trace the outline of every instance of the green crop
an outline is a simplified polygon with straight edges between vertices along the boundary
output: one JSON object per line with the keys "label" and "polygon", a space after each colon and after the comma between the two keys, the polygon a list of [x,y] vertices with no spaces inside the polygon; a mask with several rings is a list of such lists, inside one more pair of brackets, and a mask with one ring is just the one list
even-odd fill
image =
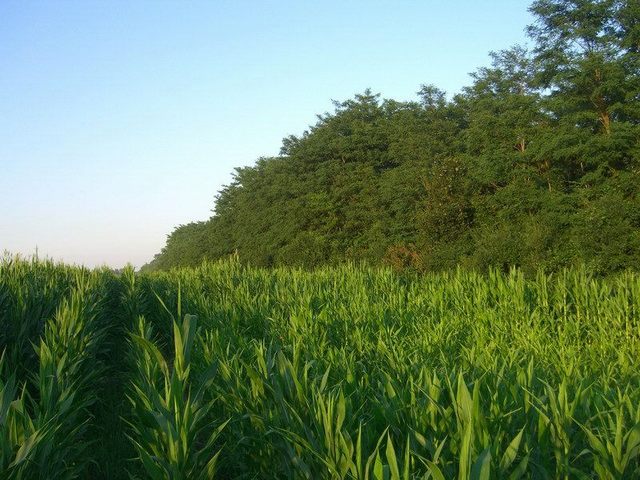
{"label": "green crop", "polygon": [[630,272],[607,278],[594,278],[580,268],[526,279],[519,271],[478,273],[462,271],[420,275],[400,275],[388,270],[349,265],[312,271],[246,268],[233,260],[167,272],[136,274],[130,269],[122,274],[7,258],[0,267],[0,478],[258,478],[395,479],[640,478],[640,275]]}

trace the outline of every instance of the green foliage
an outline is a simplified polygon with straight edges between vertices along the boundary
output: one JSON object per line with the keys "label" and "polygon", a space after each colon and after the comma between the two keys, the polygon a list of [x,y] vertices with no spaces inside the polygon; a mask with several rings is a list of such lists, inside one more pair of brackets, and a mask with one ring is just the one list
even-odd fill
{"label": "green foliage", "polygon": [[528,30],[533,44],[530,52],[518,46],[491,54],[492,64],[472,74],[473,83],[451,98],[431,84],[421,87],[417,103],[382,99],[368,90],[345,102],[335,102],[335,111],[318,116],[318,121],[300,136],[285,137],[279,157],[260,159],[254,166],[237,169],[232,184],[223,188],[217,197],[214,214],[208,221],[180,226],[169,236],[165,247],[145,269],[151,270],[195,265],[206,259],[218,259],[236,253],[243,262],[258,266],[291,265],[307,268],[353,261],[431,271],[460,266],[482,269],[520,267],[530,274],[542,268],[552,272],[581,262],[601,275],[639,266],[638,245],[640,198],[640,50],[638,22],[640,11],[637,0],[536,0],[530,8],[535,20]]}
{"label": "green foliage", "polygon": [[[85,270],[34,261],[29,262],[9,258],[1,263],[0,288],[9,289],[16,294],[2,318],[2,330],[17,332],[14,343],[0,344],[4,361],[0,366],[0,436],[3,440],[0,461],[3,478],[29,479],[62,478],[79,478],[87,475],[95,460],[93,447],[96,441],[91,419],[98,408],[98,388],[106,369],[100,358],[107,329],[100,314],[104,304],[102,295],[110,293],[105,282],[109,278],[99,271],[89,272]],[[29,344],[35,352],[35,359],[26,353],[22,346]],[[41,284],[52,288],[43,291],[38,289]]]}
{"label": "green foliage", "polygon": [[140,478],[306,478],[370,480],[528,478],[640,478],[640,276],[631,270],[640,264],[640,115],[638,1],[537,0],[530,9],[537,19],[530,31],[535,44],[531,54],[519,47],[493,54],[493,66],[477,70],[473,84],[451,99],[432,85],[422,86],[417,103],[382,100],[368,91],[336,106],[304,134],[284,139],[281,155],[237,170],[234,181],[219,193],[211,220],[178,227],[149,268],[162,271],[137,274],[130,267],[120,274],[8,257],[0,261],[0,479]]}
{"label": "green foliage", "polygon": [[[424,478],[592,478],[625,479],[640,476],[640,277],[631,271],[600,279],[582,268],[524,275],[522,271],[476,273],[461,269],[435,274],[395,273],[389,269],[349,265],[305,271],[287,268],[261,269],[244,266],[237,260],[149,274],[94,272],[46,263],[13,260],[3,263],[2,289],[26,280],[69,282],[47,301],[56,306],[42,329],[24,328],[37,359],[13,354],[9,344],[0,363],[0,478],[310,478],[380,480]],[[1,324],[41,323],[42,318],[21,316],[13,309]],[[22,301],[30,305],[43,294],[23,283]]]}
{"label": "green foliage", "polygon": [[[174,320],[173,329],[174,347],[171,367],[158,348],[150,339],[151,332],[141,316],[137,335],[132,335],[133,364],[135,371],[132,391],[129,397],[134,412],[129,423],[131,432],[130,437],[135,446],[148,479],[213,479],[219,453],[212,450],[216,440],[225,423],[214,429],[207,420],[211,404],[202,402],[203,389],[193,392],[189,380],[191,370],[190,359],[196,336],[196,318],[187,314],[180,324]],[[205,385],[211,382],[212,378],[202,378],[201,382]]]}

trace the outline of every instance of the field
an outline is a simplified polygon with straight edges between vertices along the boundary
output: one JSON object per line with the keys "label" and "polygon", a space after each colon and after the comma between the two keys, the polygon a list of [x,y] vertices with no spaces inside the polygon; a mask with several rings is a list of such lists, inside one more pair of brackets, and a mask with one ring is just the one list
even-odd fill
{"label": "field", "polygon": [[480,274],[462,271],[417,276],[353,265],[309,271],[286,269],[252,269],[231,260],[167,273],[141,274],[84,269],[47,262],[6,258],[0,265],[0,462],[0,478],[110,478],[192,479],[203,478],[458,479],[519,478],[640,478],[640,274],[626,273],[604,279],[591,277],[581,268],[527,279],[520,272]]}

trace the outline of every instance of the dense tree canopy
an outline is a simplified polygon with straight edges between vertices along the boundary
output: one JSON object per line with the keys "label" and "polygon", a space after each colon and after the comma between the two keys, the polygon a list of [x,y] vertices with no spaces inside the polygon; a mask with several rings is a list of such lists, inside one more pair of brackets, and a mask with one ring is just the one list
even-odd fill
{"label": "dense tree canopy", "polygon": [[490,266],[555,269],[575,263],[584,263],[600,274],[640,265],[640,0],[536,0],[530,8],[537,21],[528,29],[533,46],[530,52],[519,46],[492,54],[492,65],[474,72],[471,85],[451,98],[431,84],[421,87],[417,101],[405,102],[383,99],[368,90],[350,100],[335,103],[335,111],[319,116],[317,122],[300,136],[285,137],[279,157],[259,159],[253,167],[236,169],[233,182],[217,194],[214,215],[207,221],[177,227],[148,269],[192,264],[237,253],[242,261],[261,266],[284,265],[314,266],[352,260],[429,270],[462,266],[482,269]]}

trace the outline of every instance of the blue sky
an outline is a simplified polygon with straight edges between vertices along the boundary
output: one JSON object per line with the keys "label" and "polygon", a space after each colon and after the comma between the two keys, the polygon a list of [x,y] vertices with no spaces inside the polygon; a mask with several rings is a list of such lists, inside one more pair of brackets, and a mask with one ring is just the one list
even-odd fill
{"label": "blue sky", "polygon": [[301,133],[319,114],[331,109],[331,99],[344,100],[369,87],[387,98],[411,100],[422,83],[431,83],[453,94],[469,82],[468,73],[488,63],[488,52],[527,42],[523,30],[531,20],[526,0],[375,1],[213,1],[202,2],[138,1],[33,1],[3,0],[0,4],[0,251],[27,254],[38,253],[76,264],[121,266],[128,262],[138,266],[150,260],[163,246],[167,235],[176,225],[209,218],[217,189],[229,182],[234,167],[252,164],[258,157],[277,154],[282,137]]}

